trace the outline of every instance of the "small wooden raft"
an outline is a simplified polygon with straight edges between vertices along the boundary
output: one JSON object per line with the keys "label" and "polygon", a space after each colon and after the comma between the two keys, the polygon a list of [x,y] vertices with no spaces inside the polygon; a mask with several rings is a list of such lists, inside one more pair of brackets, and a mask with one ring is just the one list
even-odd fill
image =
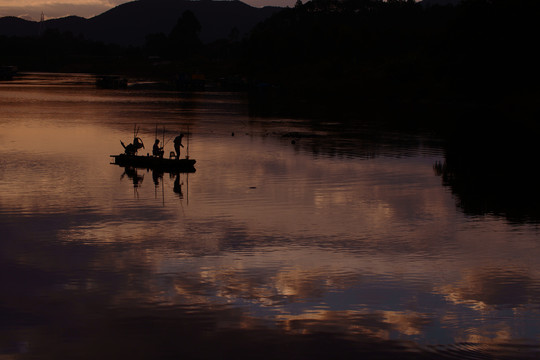
{"label": "small wooden raft", "polygon": [[182,159],[170,158],[162,158],[148,155],[146,156],[120,154],[118,155],[110,155],[114,160],[114,164],[122,166],[130,166],[140,168],[153,169],[157,169],[170,172],[176,171],[179,172],[194,172],[195,170],[194,166],[197,161],[187,157]]}

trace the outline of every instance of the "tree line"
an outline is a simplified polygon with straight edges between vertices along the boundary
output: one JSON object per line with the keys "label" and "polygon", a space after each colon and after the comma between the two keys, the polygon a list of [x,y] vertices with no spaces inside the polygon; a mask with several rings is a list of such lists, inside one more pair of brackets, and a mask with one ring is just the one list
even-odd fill
{"label": "tree line", "polygon": [[[90,41],[79,35],[48,30],[39,38],[16,38],[0,37],[0,62],[10,62],[24,69],[105,72],[126,71],[147,74],[195,69],[212,77],[235,76],[250,80],[250,84],[267,83],[279,88],[283,98],[291,103],[304,101],[345,108],[359,104],[378,106],[413,106],[426,109],[432,106],[447,106],[453,109],[474,105],[489,106],[530,119],[538,115],[534,101],[538,93],[537,86],[540,76],[536,44],[540,30],[540,3],[535,0],[464,0],[456,6],[425,6],[412,0],[312,0],[302,4],[299,0],[294,7],[284,9],[258,25],[243,39],[235,28],[221,40],[205,45],[198,38],[202,27],[194,14],[188,11],[180,15],[177,23],[168,34],[149,34],[143,47],[124,47]],[[156,71],[155,58],[168,65],[160,71]]]}
{"label": "tree line", "polygon": [[307,94],[310,98],[347,103],[370,102],[409,103],[494,104],[510,106],[515,101],[525,101],[524,97],[535,96],[539,78],[538,55],[535,44],[540,34],[540,4],[533,0],[464,0],[457,6],[435,6],[425,7],[413,1],[390,0],[385,2],[374,0],[314,0],[280,12],[254,29],[248,42],[245,66],[253,76],[260,76],[286,83],[293,92]]}

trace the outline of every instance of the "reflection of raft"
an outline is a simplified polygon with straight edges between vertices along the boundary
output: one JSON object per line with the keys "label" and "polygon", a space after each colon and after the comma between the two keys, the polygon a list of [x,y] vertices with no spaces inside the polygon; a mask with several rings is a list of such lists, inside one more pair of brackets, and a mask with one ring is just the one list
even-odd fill
{"label": "reflection of raft", "polygon": [[145,156],[120,154],[118,155],[111,155],[114,160],[114,164],[122,166],[130,166],[140,168],[161,170],[165,172],[195,172],[194,164],[196,163],[196,160],[187,158],[180,159],[170,158],[161,158],[147,155]]}

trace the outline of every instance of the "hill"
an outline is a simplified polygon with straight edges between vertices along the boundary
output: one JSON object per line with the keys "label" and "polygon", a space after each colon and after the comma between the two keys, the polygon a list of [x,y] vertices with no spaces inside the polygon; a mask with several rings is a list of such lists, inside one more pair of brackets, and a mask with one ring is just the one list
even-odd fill
{"label": "hill", "polygon": [[36,36],[39,31],[39,25],[37,22],[25,20],[17,17],[8,16],[0,18],[0,35],[11,36]]}
{"label": "hill", "polygon": [[[156,33],[169,33],[183,12],[189,10],[193,12],[202,26],[200,37],[203,42],[208,43],[218,39],[228,37],[232,29],[236,28],[241,34],[247,33],[257,24],[281,9],[277,7],[256,8],[239,1],[217,1],[203,0],[199,1],[179,0],[139,0],[120,5],[106,12],[89,19],[72,16],[63,18],[46,20],[43,25],[43,29],[57,29],[62,32],[69,31],[76,35],[81,34],[87,39],[123,45],[144,45],[146,35]],[[37,36],[39,29],[39,23],[11,17],[0,18],[0,35],[13,36]]]}

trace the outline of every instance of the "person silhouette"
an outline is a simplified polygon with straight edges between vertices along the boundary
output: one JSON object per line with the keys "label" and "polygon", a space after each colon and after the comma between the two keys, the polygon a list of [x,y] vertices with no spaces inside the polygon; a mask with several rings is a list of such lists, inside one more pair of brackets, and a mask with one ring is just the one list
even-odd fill
{"label": "person silhouette", "polygon": [[142,139],[138,137],[134,137],[133,143],[127,145],[127,146],[121,141],[120,140],[121,144],[125,150],[125,154],[130,155],[135,155],[140,148],[144,148],[144,145]]}
{"label": "person silhouette", "polygon": [[180,147],[184,147],[182,144],[182,138],[185,136],[182,133],[176,137],[173,142],[174,142],[174,147],[176,154],[176,159],[179,159],[180,155]]}
{"label": "person silhouette", "polygon": [[154,144],[153,147],[153,154],[154,156],[162,158],[164,153],[163,147],[160,147],[159,144],[159,139],[156,139]]}

